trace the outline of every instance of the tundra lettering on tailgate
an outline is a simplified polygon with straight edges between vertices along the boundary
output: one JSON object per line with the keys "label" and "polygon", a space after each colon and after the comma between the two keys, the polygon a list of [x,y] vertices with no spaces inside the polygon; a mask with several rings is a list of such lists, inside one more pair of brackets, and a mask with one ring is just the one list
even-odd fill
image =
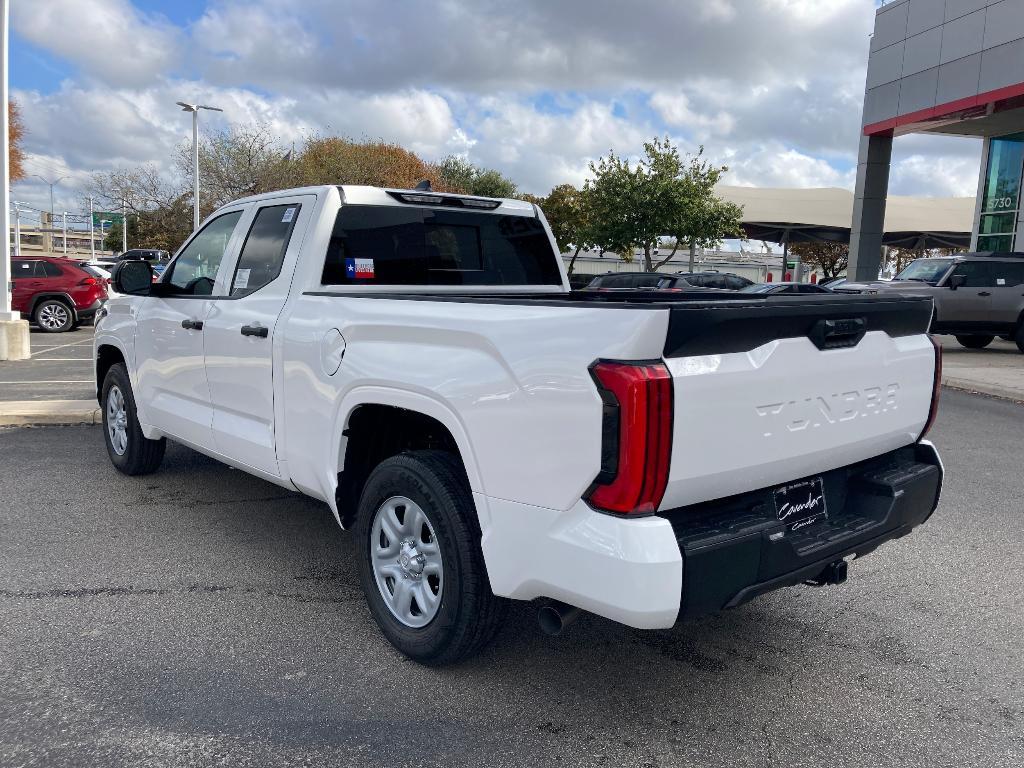
{"label": "tundra lettering on tailgate", "polygon": [[897,408],[898,382],[883,386],[869,387],[862,390],[851,390],[826,396],[822,395],[755,406],[758,415],[766,420],[766,427],[763,436],[768,438],[782,431],[799,432],[811,427],[818,427],[856,420],[858,416],[864,418],[874,415],[880,415]]}

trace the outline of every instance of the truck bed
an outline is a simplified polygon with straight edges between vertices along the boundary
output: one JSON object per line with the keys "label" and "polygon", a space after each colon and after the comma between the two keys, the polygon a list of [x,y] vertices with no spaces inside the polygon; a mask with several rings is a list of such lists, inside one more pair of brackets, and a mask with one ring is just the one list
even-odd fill
{"label": "truck bed", "polygon": [[[561,294],[546,292],[526,293],[376,292],[308,291],[305,295],[369,299],[558,307],[579,307],[647,310],[666,309],[671,313],[664,351],[665,358],[748,351],[772,340],[814,335],[820,350],[850,344],[854,337],[870,331],[883,331],[893,338],[927,333],[932,313],[932,301],[925,296],[836,294],[780,295],[756,297],[741,293],[694,291],[674,293],[669,297],[661,291],[630,291],[601,293],[577,291]],[[846,332],[826,323],[860,319]]]}

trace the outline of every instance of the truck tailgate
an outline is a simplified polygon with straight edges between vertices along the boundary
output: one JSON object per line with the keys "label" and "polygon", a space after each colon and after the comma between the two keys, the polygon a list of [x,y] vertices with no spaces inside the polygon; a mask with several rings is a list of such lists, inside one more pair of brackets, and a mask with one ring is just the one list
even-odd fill
{"label": "truck tailgate", "polygon": [[797,480],[872,457],[915,442],[928,419],[934,379],[935,349],[925,333],[931,316],[931,301],[917,297],[877,298],[826,296],[820,299],[778,297],[758,305],[674,308],[664,355],[673,378],[674,410],[673,443],[669,479],[661,509],[669,509]]}

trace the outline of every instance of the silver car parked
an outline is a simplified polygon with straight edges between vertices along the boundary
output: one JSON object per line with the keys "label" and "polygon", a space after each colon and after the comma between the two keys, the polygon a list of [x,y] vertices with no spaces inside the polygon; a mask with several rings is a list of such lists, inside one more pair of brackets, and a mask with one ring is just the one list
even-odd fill
{"label": "silver car parked", "polygon": [[893,290],[927,294],[933,297],[935,306],[931,333],[954,335],[962,346],[976,349],[985,348],[997,336],[1016,342],[1019,349],[1024,353],[1024,253],[996,252],[961,253],[950,257],[916,259],[890,282],[848,283],[843,286],[845,292],[857,287],[865,291],[882,293]]}

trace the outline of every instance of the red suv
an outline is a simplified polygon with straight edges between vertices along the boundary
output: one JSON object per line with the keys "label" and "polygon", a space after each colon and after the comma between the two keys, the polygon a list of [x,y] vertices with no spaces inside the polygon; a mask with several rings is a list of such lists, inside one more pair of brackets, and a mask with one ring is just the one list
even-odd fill
{"label": "red suv", "polygon": [[41,256],[11,258],[13,280],[12,309],[25,315],[43,331],[54,333],[72,330],[84,321],[90,321],[108,299],[105,279],[97,273],[90,271],[87,266],[66,259]]}

